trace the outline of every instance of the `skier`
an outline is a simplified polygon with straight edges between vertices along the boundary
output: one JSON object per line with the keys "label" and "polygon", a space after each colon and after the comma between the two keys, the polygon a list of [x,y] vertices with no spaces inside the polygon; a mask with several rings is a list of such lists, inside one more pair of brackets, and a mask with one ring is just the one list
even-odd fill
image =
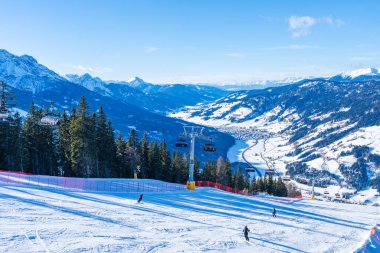
{"label": "skier", "polygon": [[140,203],[142,201],[143,195],[144,194],[140,194],[138,199],[137,203]]}
{"label": "skier", "polygon": [[250,231],[247,226],[248,225],[246,225],[243,230],[246,241],[249,241],[248,232],[250,232]]}
{"label": "skier", "polygon": [[276,217],[276,210],[277,209],[273,208],[272,216],[275,217]]}

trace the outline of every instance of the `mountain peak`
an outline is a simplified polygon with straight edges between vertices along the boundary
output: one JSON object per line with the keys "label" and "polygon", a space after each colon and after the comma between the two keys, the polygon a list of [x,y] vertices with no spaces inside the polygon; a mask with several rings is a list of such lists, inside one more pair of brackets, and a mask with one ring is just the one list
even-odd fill
{"label": "mountain peak", "polygon": [[141,84],[146,83],[144,80],[136,76],[137,77],[134,77],[128,80],[128,84],[129,83],[133,85],[137,85]]}
{"label": "mountain peak", "polygon": [[0,49],[0,55],[11,55],[8,51],[4,49]]}
{"label": "mountain peak", "polygon": [[368,68],[365,68],[357,69],[349,71],[345,71],[337,75],[331,77],[326,80],[339,81],[354,81],[375,80],[379,80],[380,78],[380,68],[377,68],[372,67]]}
{"label": "mountain peak", "polygon": [[[42,65],[38,63],[36,59],[31,56],[27,55],[17,56],[11,53],[4,49],[0,49],[0,79],[4,81],[13,87],[35,93],[48,89],[51,89],[55,86],[51,84],[59,81],[63,81],[63,78],[53,71]],[[32,76],[33,81],[29,80]]]}
{"label": "mountain peak", "polygon": [[36,59],[34,57],[27,55],[23,55],[19,57],[21,58],[21,59],[28,62],[37,64],[38,63]]}
{"label": "mountain peak", "polygon": [[100,82],[105,83],[98,77],[94,77],[89,74],[90,73],[86,73],[82,75],[74,74],[67,74],[66,73],[65,78],[70,81],[78,84],[80,83],[89,81],[94,82]]}
{"label": "mountain peak", "polygon": [[94,78],[88,73],[86,73],[82,75],[81,78],[87,78],[85,79],[90,78]]}
{"label": "mountain peak", "polygon": [[346,71],[341,73],[342,76],[344,77],[348,77],[355,78],[359,76],[366,75],[379,75],[379,69],[377,68],[373,68],[373,67],[371,68],[363,68],[350,71]]}

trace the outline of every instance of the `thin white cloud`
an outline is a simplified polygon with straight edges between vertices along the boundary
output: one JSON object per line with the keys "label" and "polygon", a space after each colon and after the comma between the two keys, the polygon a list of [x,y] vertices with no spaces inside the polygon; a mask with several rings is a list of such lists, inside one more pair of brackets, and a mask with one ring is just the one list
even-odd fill
{"label": "thin white cloud", "polygon": [[343,20],[339,19],[334,19],[330,16],[326,17],[318,18],[317,23],[322,24],[326,24],[332,26],[340,27],[344,25],[345,24]]}
{"label": "thin white cloud", "polygon": [[72,69],[78,70],[84,72],[96,73],[95,72],[95,70],[91,67],[86,67],[81,65],[77,65],[75,66],[71,66]]}
{"label": "thin white cloud", "polygon": [[264,48],[264,50],[269,50],[273,51],[278,50],[297,50],[308,49],[312,49],[319,48],[318,46],[310,45],[297,44],[293,44],[291,45],[282,46],[268,47]]}
{"label": "thin white cloud", "polygon": [[310,16],[291,16],[288,20],[289,28],[292,34],[292,37],[296,38],[310,34],[312,27],[313,27],[318,24],[323,25],[333,26],[338,28],[344,25],[345,24],[343,20],[339,19],[335,19],[329,16],[325,17],[318,18],[314,18]]}
{"label": "thin white cloud", "polygon": [[226,56],[236,58],[245,58],[246,56],[246,54],[241,53],[237,52],[233,52],[231,53],[227,53]]}
{"label": "thin white cloud", "polygon": [[367,56],[353,56],[355,57],[351,57],[350,60],[351,61],[374,61],[375,59],[375,58]]}
{"label": "thin white cloud", "polygon": [[146,47],[145,52],[148,53],[152,53],[156,52],[159,48],[154,46],[148,46],[150,47]]}
{"label": "thin white cloud", "polygon": [[292,33],[292,36],[295,37],[305,36],[309,34],[310,33],[310,29],[316,24],[316,20],[313,18],[309,16],[302,16],[300,17],[296,16],[291,16],[288,20],[290,29]]}
{"label": "thin white cloud", "polygon": [[107,67],[91,67],[80,65],[73,65],[69,67],[80,72],[87,73],[95,74],[108,73],[114,71],[111,68]]}

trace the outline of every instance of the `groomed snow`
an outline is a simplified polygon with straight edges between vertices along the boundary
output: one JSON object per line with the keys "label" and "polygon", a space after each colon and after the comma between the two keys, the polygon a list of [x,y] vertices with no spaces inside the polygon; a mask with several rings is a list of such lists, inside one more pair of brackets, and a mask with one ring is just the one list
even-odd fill
{"label": "groomed snow", "polygon": [[[194,191],[181,191],[144,193],[143,204],[135,204],[139,193],[117,193],[105,192],[101,193],[1,184],[0,189],[0,252],[218,252],[352,252],[364,242],[371,227],[379,221],[379,208],[368,206],[362,206],[327,202],[304,200],[289,202],[285,199],[264,196],[252,197],[233,194],[210,188],[198,188]],[[242,229],[246,224],[250,229],[250,244],[243,240]],[[277,209],[278,218],[271,218],[272,207]]]}

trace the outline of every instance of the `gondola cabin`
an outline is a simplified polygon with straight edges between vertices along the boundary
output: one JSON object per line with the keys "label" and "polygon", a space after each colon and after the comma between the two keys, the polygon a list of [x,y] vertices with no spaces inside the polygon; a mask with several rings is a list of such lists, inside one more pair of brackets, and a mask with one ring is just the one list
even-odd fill
{"label": "gondola cabin", "polygon": [[246,167],[245,170],[247,173],[250,172],[255,172],[255,168],[251,167]]}
{"label": "gondola cabin", "polygon": [[5,112],[0,112],[0,122],[9,122],[10,117],[9,113]]}
{"label": "gondola cabin", "polygon": [[188,145],[185,139],[181,138],[179,139],[178,139],[175,145],[177,147],[188,147]]}
{"label": "gondola cabin", "polygon": [[60,122],[60,118],[57,116],[45,116],[41,119],[40,124],[40,125],[47,126],[59,126]]}
{"label": "gondola cabin", "polygon": [[282,181],[290,181],[291,180],[290,176],[283,176],[282,179]]}
{"label": "gondola cabin", "polygon": [[275,170],[273,169],[268,169],[265,173],[265,174],[270,175],[274,175],[275,174]]}
{"label": "gondola cabin", "polygon": [[216,148],[214,144],[208,143],[206,144],[205,144],[203,149],[205,153],[206,152],[215,152],[216,150]]}

